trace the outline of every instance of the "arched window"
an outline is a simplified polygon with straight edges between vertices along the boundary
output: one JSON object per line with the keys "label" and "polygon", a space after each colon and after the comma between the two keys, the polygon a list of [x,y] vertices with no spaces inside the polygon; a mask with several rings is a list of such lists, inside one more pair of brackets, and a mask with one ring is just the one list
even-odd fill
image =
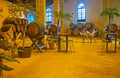
{"label": "arched window", "polygon": [[77,21],[80,22],[85,22],[86,20],[86,8],[84,3],[80,3],[77,7]]}
{"label": "arched window", "polygon": [[51,23],[52,21],[52,10],[49,8],[47,8],[46,13],[46,21],[47,23]]}

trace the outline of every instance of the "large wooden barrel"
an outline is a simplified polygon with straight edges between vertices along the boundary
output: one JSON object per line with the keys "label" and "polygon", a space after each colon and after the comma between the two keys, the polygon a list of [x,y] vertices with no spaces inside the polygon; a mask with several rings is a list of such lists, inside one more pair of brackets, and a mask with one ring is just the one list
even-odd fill
{"label": "large wooden barrel", "polygon": [[95,26],[94,25],[93,23],[86,22],[88,23],[85,23],[85,27],[88,31]]}
{"label": "large wooden barrel", "polygon": [[5,19],[2,23],[2,25],[8,24],[12,24],[16,26],[17,25],[17,21],[16,18],[5,18]]}
{"label": "large wooden barrel", "polygon": [[77,26],[77,28],[83,28],[83,24],[82,23],[78,23]]}
{"label": "large wooden barrel", "polygon": [[[8,36],[4,36],[4,40],[5,38],[5,37],[9,36],[10,39],[16,38],[14,31],[15,33],[16,31],[16,29],[14,25],[12,24],[4,24],[6,25],[2,25],[1,30],[1,32],[3,32],[7,34],[4,34]],[[8,38],[7,37],[7,39],[8,39]]]}
{"label": "large wooden barrel", "polygon": [[27,19],[23,19],[11,18],[6,18],[3,22],[2,24],[4,25],[9,24],[13,24],[15,26],[16,32],[19,32],[25,30],[26,27],[24,27],[28,24],[28,20]]}
{"label": "large wooden barrel", "polygon": [[35,22],[33,22],[27,25],[27,32],[31,37],[42,36],[44,34],[45,30],[44,26],[39,24]]}
{"label": "large wooden barrel", "polygon": [[[2,22],[2,31],[8,31],[9,27],[11,27],[12,26],[14,28],[14,31],[17,31],[17,21],[16,18],[7,18]],[[14,27],[13,26],[14,26]]]}
{"label": "large wooden barrel", "polygon": [[113,33],[117,32],[118,28],[119,27],[115,24],[108,24],[106,28],[106,31]]}
{"label": "large wooden barrel", "polygon": [[108,27],[110,27],[110,31],[117,31],[118,26],[116,24],[112,24]]}
{"label": "large wooden barrel", "polygon": [[76,22],[72,22],[71,24],[70,22],[70,28],[73,29],[77,27],[77,23]]}
{"label": "large wooden barrel", "polygon": [[76,27],[73,31],[73,35],[76,36],[78,36],[80,33],[79,29],[77,28]]}
{"label": "large wooden barrel", "polygon": [[66,28],[66,32],[68,35],[72,35],[72,30],[73,29],[69,28],[67,30]]}
{"label": "large wooden barrel", "polygon": [[77,26],[77,28],[81,31],[84,27],[83,23],[78,23]]}
{"label": "large wooden barrel", "polygon": [[53,24],[51,26],[51,31],[53,32],[57,32],[57,26]]}
{"label": "large wooden barrel", "polygon": [[14,25],[12,24],[4,24],[3,26],[2,24],[1,31],[4,32],[10,31],[9,30],[10,28],[14,30],[12,31],[16,31],[16,29]]}

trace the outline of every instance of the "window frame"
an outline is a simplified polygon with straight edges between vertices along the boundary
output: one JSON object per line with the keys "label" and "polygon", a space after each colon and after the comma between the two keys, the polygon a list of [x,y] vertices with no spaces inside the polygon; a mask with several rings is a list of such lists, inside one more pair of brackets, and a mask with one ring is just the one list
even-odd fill
{"label": "window frame", "polygon": [[[86,7],[84,3],[79,3],[77,7],[77,22],[86,22]],[[80,5],[84,5],[81,8]],[[82,11],[79,13],[79,11]],[[84,12],[82,12],[84,10]],[[84,14],[84,15],[83,14]],[[83,17],[84,16],[84,17]]]}
{"label": "window frame", "polygon": [[[51,8],[47,8],[46,11],[46,23],[51,23],[52,21],[52,9]],[[47,15],[48,13],[48,17]]]}

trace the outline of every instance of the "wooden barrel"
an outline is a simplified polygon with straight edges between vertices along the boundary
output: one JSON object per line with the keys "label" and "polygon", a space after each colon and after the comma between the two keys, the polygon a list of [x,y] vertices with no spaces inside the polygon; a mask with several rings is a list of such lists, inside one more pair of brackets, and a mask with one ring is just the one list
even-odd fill
{"label": "wooden barrel", "polygon": [[86,22],[88,23],[85,23],[85,27],[87,30],[88,31],[95,26],[94,25],[93,23]]}
{"label": "wooden barrel", "polygon": [[51,26],[51,31],[53,32],[57,32],[57,26],[53,24]]}
{"label": "wooden barrel", "polygon": [[14,27],[14,31],[17,31],[17,19],[15,18],[6,18],[2,23],[2,31],[8,31],[9,27],[14,26],[13,29]]}
{"label": "wooden barrel", "polygon": [[[16,32],[16,29],[15,26],[13,24],[6,24],[1,27],[1,32],[7,33],[6,34],[4,34],[4,39],[10,39],[10,40],[14,38],[16,38],[15,33],[14,32]],[[6,36],[5,36],[6,35]],[[6,38],[5,38],[6,37]]]}
{"label": "wooden barrel", "polygon": [[76,22],[72,22],[71,24],[70,22],[70,28],[73,29],[77,27],[77,23]]}
{"label": "wooden barrel", "polygon": [[78,36],[80,33],[79,29],[77,28],[76,27],[73,31],[73,35],[76,36]]}
{"label": "wooden barrel", "polygon": [[110,31],[117,31],[118,26],[115,24],[111,24],[110,27]]}
{"label": "wooden barrel", "polygon": [[1,29],[2,32],[6,32],[10,30],[10,29],[14,32],[16,32],[16,29],[14,25],[12,24],[6,24],[2,26]]}
{"label": "wooden barrel", "polygon": [[17,25],[17,21],[16,18],[6,18],[2,23],[2,25],[8,24],[12,24],[16,26]]}
{"label": "wooden barrel", "polygon": [[80,32],[84,27],[85,26],[81,23],[79,23],[78,22],[77,27],[79,30]]}
{"label": "wooden barrel", "polygon": [[33,22],[27,25],[27,33],[32,37],[39,36],[37,35],[42,36],[43,35],[45,31],[44,26],[37,24],[39,23]]}
{"label": "wooden barrel", "polygon": [[67,30],[66,28],[66,32],[68,35],[72,35],[72,30],[73,29],[69,28]]}
{"label": "wooden barrel", "polygon": [[77,28],[83,28],[83,24],[82,23],[78,23],[77,26]]}

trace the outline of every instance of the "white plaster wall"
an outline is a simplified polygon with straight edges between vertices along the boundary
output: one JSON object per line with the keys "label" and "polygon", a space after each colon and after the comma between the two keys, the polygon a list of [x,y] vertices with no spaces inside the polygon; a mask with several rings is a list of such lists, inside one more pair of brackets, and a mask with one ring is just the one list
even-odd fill
{"label": "white plaster wall", "polygon": [[[119,10],[119,14],[120,12],[120,0],[113,0],[113,6],[117,7]],[[120,26],[120,17],[115,17],[115,23]],[[120,27],[119,26],[119,28],[120,28]]]}
{"label": "white plaster wall", "polygon": [[[101,12],[102,7],[101,6],[102,0],[65,0],[64,7],[64,11],[71,14],[72,15],[73,15],[72,21],[76,21],[75,22],[77,21],[76,14],[76,10],[78,3],[80,3],[85,2],[86,6],[86,22],[93,22],[96,27],[100,27],[102,25],[101,20],[100,12]],[[65,22],[65,24],[68,28],[70,23],[70,22]]]}

